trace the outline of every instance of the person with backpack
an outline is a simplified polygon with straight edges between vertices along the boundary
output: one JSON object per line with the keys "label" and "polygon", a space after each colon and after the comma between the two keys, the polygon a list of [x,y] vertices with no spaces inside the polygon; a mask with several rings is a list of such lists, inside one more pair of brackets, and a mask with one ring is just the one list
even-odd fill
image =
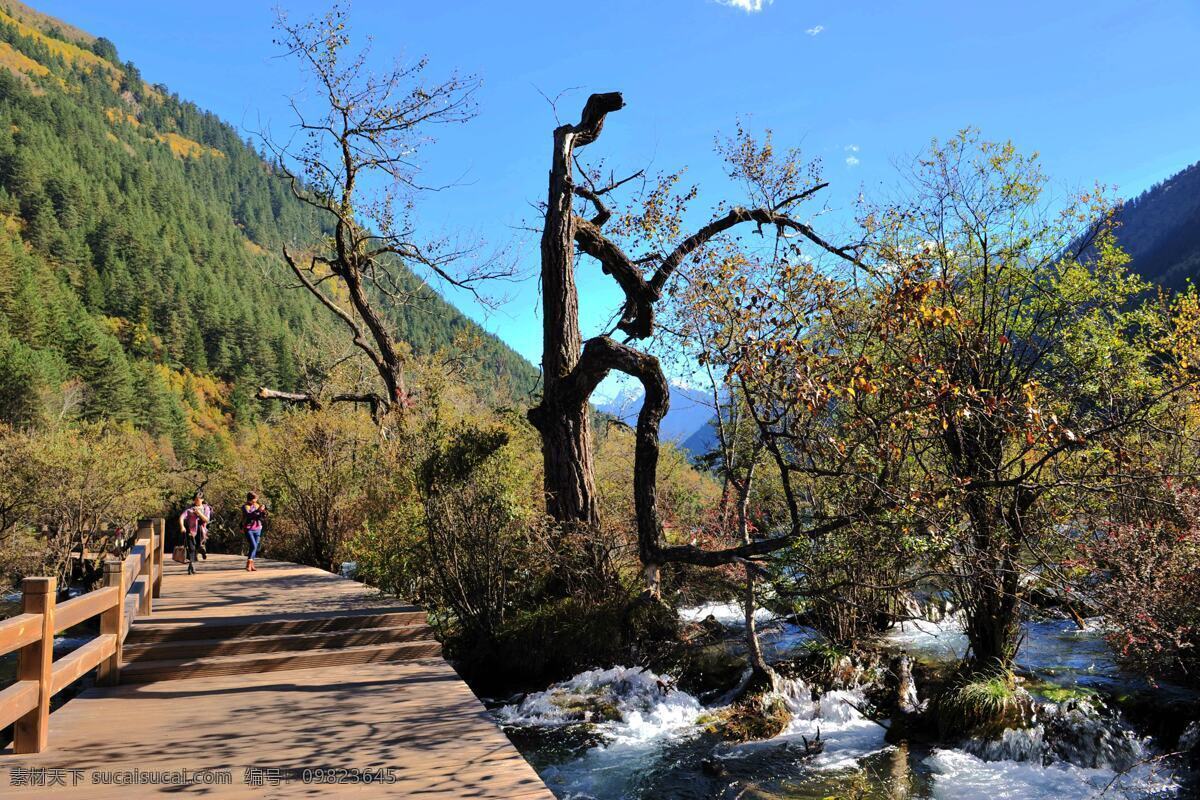
{"label": "person with backpack", "polygon": [[187,554],[188,574],[195,574],[195,563],[200,552],[206,560],[207,556],[206,548],[207,528],[212,516],[212,508],[205,501],[201,493],[197,491],[192,500],[192,505],[183,511],[179,518],[180,525],[185,537]]}
{"label": "person with backpack", "polygon": [[246,571],[256,571],[254,560],[260,545],[264,523],[268,515],[266,508],[258,502],[257,493],[249,492],[246,497],[246,502],[242,508],[242,525],[249,547],[249,552],[246,567]]}

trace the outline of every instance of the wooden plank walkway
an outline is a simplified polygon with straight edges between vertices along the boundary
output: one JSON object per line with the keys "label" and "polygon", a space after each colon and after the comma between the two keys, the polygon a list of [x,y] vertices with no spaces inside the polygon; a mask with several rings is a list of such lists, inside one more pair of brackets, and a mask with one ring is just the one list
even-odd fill
{"label": "wooden plank walkway", "polygon": [[187,576],[183,566],[167,559],[162,595],[155,600],[152,619],[138,621],[135,626],[215,623],[224,621],[239,622],[267,619],[318,617],[357,611],[398,609],[413,610],[413,606],[400,604],[364,585],[321,570],[285,562],[260,559],[256,561],[257,574],[244,571],[245,558],[214,553],[209,559],[197,562],[197,576]]}
{"label": "wooden plank walkway", "polygon": [[[441,656],[330,664],[312,668],[271,667],[279,671],[205,676],[206,664],[268,657],[283,635],[263,636],[269,625],[299,626],[301,641],[343,634],[317,629],[355,614],[371,620],[402,618],[413,609],[389,602],[363,585],[315,570],[281,562],[260,561],[258,573],[246,573],[239,558],[215,555],[199,563],[199,575],[187,576],[182,566],[169,563],[152,618],[135,622],[128,641],[136,647],[193,647],[210,633],[245,625],[242,635],[206,640],[223,648],[232,640],[257,652],[153,662],[194,666],[198,676],[87,690],[52,714],[48,750],[36,755],[0,756],[0,796],[123,798],[169,793],[209,797],[320,797],[342,795],[429,798],[501,798],[549,800],[553,797],[468,688]],[[348,646],[350,659],[371,646]],[[22,786],[27,781],[60,783],[55,786]],[[315,645],[332,653],[332,638]]]}

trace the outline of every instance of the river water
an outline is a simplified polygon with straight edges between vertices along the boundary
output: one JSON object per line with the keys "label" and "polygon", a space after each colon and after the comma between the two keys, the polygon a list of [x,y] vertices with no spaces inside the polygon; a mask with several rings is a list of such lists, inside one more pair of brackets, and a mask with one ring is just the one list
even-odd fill
{"label": "river water", "polygon": [[[827,692],[817,700],[801,680],[787,683],[785,697],[794,717],[785,733],[767,741],[738,745],[723,743],[704,729],[706,708],[697,698],[671,687],[669,680],[637,667],[588,671],[545,690],[494,707],[493,713],[554,793],[564,800],[697,800],[712,798],[819,800],[826,798],[940,798],[959,800],[1085,800],[1089,798],[1163,798],[1180,796],[1179,777],[1149,739],[1139,737],[1114,713],[1085,704],[1040,702],[1036,727],[1008,733],[1000,743],[966,742],[954,749],[887,745],[884,727],[859,713],[867,701],[860,689]],[[1071,621],[1027,622],[1018,665],[1023,672],[1057,685],[1113,692],[1142,684],[1119,670],[1103,640],[1097,619],[1080,632]],[[908,623],[888,636],[894,645],[928,658],[949,659],[962,655],[966,642],[954,618],[940,622]],[[769,658],[783,659],[816,636],[811,630],[774,620],[764,611],[762,619]],[[686,619],[702,619],[710,613],[726,625],[741,624],[737,606],[708,606],[682,612]],[[805,755],[804,744],[820,735],[825,751],[814,757]]]}

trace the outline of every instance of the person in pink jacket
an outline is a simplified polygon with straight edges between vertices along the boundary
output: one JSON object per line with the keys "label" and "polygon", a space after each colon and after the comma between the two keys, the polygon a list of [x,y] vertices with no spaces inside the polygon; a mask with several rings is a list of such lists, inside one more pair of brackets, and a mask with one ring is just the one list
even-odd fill
{"label": "person in pink jacket", "polygon": [[186,546],[188,555],[188,574],[195,574],[195,565],[197,553],[202,555],[206,560],[207,555],[205,543],[207,536],[207,527],[212,517],[212,508],[205,501],[201,493],[197,492],[193,498],[192,505],[183,511],[179,518],[180,525],[185,535]]}
{"label": "person in pink jacket", "polygon": [[242,526],[249,548],[247,563],[245,567],[247,571],[257,571],[254,563],[260,544],[264,523],[268,515],[267,509],[259,503],[257,493],[251,492],[247,494],[246,501],[242,508]]}

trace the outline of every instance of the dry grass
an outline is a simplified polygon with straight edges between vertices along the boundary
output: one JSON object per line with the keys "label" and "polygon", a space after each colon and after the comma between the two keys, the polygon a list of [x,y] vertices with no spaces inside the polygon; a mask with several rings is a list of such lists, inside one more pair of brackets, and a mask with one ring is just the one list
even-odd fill
{"label": "dry grass", "polygon": [[4,11],[0,11],[0,20],[16,27],[21,35],[35,40],[46,46],[54,54],[73,64],[79,64],[90,70],[100,69],[119,75],[122,71],[111,63],[92,52],[72,43],[48,36],[30,25]]}
{"label": "dry grass", "polygon": [[261,256],[268,255],[268,251],[263,247],[257,243],[247,238],[243,242],[246,250],[254,255]]}
{"label": "dry grass", "polygon": [[791,714],[783,697],[773,692],[760,695],[746,697],[734,704],[719,710],[700,720],[706,729],[727,741],[736,742],[761,741],[777,736],[785,730],[791,719]]}
{"label": "dry grass", "polygon": [[0,65],[18,74],[42,76],[49,74],[50,70],[42,64],[18,51],[6,42],[0,42]]}
{"label": "dry grass", "polygon": [[174,132],[156,135],[157,140],[168,145],[174,155],[181,158],[186,157],[198,158],[204,155],[209,155],[215,157],[224,158],[225,154],[217,149],[209,147]]}
{"label": "dry grass", "polygon": [[136,115],[119,108],[106,108],[105,113],[107,118],[113,125],[124,123],[128,124],[137,129],[141,124]]}

